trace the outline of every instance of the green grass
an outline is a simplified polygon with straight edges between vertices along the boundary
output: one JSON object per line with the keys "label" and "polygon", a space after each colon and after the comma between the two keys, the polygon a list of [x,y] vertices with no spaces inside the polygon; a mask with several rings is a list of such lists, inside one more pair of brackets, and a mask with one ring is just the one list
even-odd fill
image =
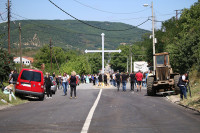
{"label": "green grass", "polygon": [[187,95],[188,99],[182,101],[181,103],[184,105],[191,107],[200,111],[200,81],[199,77],[200,73],[195,70],[192,73],[191,71],[190,78],[191,76],[190,80],[191,96],[192,96],[191,98],[188,91]]}

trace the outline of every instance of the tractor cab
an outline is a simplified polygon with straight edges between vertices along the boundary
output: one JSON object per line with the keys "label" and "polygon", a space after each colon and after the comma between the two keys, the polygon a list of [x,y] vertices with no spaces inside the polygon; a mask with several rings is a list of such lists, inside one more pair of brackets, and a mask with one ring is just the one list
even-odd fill
{"label": "tractor cab", "polygon": [[154,54],[155,58],[155,75],[152,75],[147,78],[147,94],[150,95],[154,95],[159,93],[161,94],[170,93],[174,93],[178,94],[179,93],[179,89],[177,85],[179,77],[179,74],[177,73],[173,73],[170,63],[169,58],[169,53],[165,52],[163,53],[158,53]]}

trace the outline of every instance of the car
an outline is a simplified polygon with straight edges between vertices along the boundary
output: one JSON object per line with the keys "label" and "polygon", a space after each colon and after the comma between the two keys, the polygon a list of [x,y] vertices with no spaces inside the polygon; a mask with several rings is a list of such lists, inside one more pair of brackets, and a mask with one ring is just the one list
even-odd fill
{"label": "car", "polygon": [[51,90],[53,94],[55,94],[57,90],[57,84],[54,78],[52,77],[54,76],[50,76],[51,79],[53,83],[53,86],[51,86]]}
{"label": "car", "polygon": [[[53,86],[51,86],[51,90],[53,94],[55,94],[57,90],[57,84],[54,78],[52,77],[54,76],[50,76],[51,80],[53,84]],[[46,91],[46,86],[45,88],[45,93]],[[44,76],[44,78],[45,78],[45,77]]]}
{"label": "car", "polygon": [[25,68],[21,70],[17,80],[17,82],[15,86],[15,95],[18,96],[28,96],[26,95],[34,96],[39,98],[39,100],[44,100],[44,95],[45,97],[44,91],[45,93],[44,88],[44,79],[43,72],[39,70],[31,69],[27,69]]}

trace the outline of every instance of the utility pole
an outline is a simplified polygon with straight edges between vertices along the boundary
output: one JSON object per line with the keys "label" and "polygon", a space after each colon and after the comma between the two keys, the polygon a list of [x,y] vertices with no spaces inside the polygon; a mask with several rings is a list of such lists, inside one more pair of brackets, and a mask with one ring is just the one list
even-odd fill
{"label": "utility pole", "polygon": [[153,0],[151,4],[152,4],[151,6],[152,10],[152,28],[153,42],[153,61],[154,75],[155,73],[156,68],[155,63],[155,38],[154,25],[154,20],[153,7],[153,2]]}
{"label": "utility pole", "polygon": [[132,52],[131,55],[131,66],[130,73],[132,73]]}
{"label": "utility pole", "polygon": [[130,58],[131,58],[130,61],[130,73],[132,73],[132,46],[131,44],[129,48]]}
{"label": "utility pole", "polygon": [[50,50],[51,62],[51,74],[52,72],[52,48],[51,37],[50,40]]}
{"label": "utility pole", "polygon": [[175,10],[176,12],[176,20],[178,20],[178,15],[182,13],[180,12],[183,10]]}
{"label": "utility pole", "polygon": [[8,20],[7,25],[8,23],[8,53],[10,54],[11,53],[10,48],[10,1],[8,0],[7,6],[8,14],[7,13]]}
{"label": "utility pole", "polygon": [[128,55],[127,57],[127,73],[128,71]]}
{"label": "utility pole", "polygon": [[21,24],[19,22],[19,42],[20,56],[20,72],[22,69],[22,55],[21,42]]}

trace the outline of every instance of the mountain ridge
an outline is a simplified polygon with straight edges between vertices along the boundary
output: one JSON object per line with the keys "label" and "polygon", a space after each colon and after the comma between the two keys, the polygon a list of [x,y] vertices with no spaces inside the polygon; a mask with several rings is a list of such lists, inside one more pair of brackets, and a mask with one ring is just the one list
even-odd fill
{"label": "mountain ridge", "polygon": [[[105,33],[105,48],[111,49],[115,49],[121,44],[133,44],[134,42],[141,41],[143,34],[151,32],[149,31],[135,27],[135,28],[130,30],[124,31],[105,31],[88,26],[81,23],[75,20],[16,20],[15,24],[11,23],[11,45],[16,48],[18,43],[19,37],[19,33],[17,24],[21,22],[22,36],[22,41],[23,47],[40,47],[45,44],[49,44],[50,37],[51,38],[54,46],[63,47],[61,48],[78,49],[82,50],[85,49],[97,49],[101,48],[101,33]],[[133,28],[133,26],[119,22],[110,22],[104,21],[106,22],[92,21],[83,21],[91,25],[109,30],[121,30],[129,28]],[[0,23],[0,29],[1,29],[0,33],[5,35],[2,40],[5,40],[2,43],[4,48],[8,46],[6,41],[7,35],[6,23]]]}

